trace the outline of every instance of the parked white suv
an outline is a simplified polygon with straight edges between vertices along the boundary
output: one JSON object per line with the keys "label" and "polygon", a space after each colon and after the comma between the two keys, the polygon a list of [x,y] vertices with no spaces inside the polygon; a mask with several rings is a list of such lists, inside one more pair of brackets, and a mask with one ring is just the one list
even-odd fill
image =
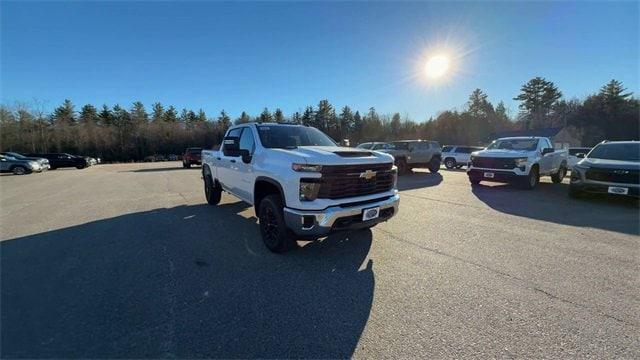
{"label": "parked white suv", "polygon": [[568,165],[568,169],[573,169],[574,166],[580,161],[591,151],[591,148],[585,147],[572,147],[568,148],[568,159],[567,161]]}
{"label": "parked white suv", "polygon": [[463,166],[466,166],[469,161],[472,152],[482,150],[482,147],[466,146],[451,145],[447,145],[442,148],[442,157],[444,165],[447,169],[460,168]]}
{"label": "parked white suv", "polygon": [[514,182],[526,189],[532,189],[538,185],[540,176],[551,176],[553,183],[561,183],[567,171],[567,150],[554,150],[549,139],[545,137],[510,137],[495,140],[484,150],[472,153],[468,167],[467,173],[472,184],[478,184],[482,181],[505,182]]}
{"label": "parked white suv", "polygon": [[265,123],[261,124],[250,123],[231,127],[227,132],[219,151],[202,150],[203,174],[206,199],[210,205],[218,204],[221,198],[221,192],[225,191],[254,206],[264,243],[271,251],[278,252],[286,251],[295,245],[295,238],[312,240],[336,231],[367,228],[389,219],[398,212],[399,196],[396,186],[397,170],[390,155],[374,151],[337,146],[327,135],[312,127],[296,125]]}

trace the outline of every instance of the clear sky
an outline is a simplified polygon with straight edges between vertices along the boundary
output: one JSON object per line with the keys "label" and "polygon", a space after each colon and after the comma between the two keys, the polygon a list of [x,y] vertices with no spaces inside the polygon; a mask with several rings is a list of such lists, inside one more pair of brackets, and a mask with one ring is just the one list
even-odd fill
{"label": "clear sky", "polygon": [[[1,2],[1,97],[4,104],[40,98],[52,109],[68,97],[79,107],[86,103],[130,106],[133,101],[141,100],[149,110],[153,102],[203,110],[215,117],[222,108],[235,118],[243,109],[256,116],[265,106],[272,110],[280,106],[287,115],[325,98],[338,108],[347,105],[364,113],[372,105],[381,113],[401,112],[420,122],[444,109],[462,108],[473,88],[482,88],[494,104],[503,99],[514,114],[518,104],[512,100],[523,83],[537,75],[554,81],[567,98],[587,96],[613,77],[621,81],[632,91],[639,92],[639,2],[480,2],[348,3],[272,2],[250,3],[182,2]],[[444,53],[451,61],[451,69],[436,81],[424,75],[424,65],[430,57]]]}

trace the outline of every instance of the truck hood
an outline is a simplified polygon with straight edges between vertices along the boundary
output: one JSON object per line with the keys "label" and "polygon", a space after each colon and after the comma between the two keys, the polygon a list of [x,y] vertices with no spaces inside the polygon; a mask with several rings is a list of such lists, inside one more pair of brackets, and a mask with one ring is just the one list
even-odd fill
{"label": "truck hood", "polygon": [[640,162],[624,161],[614,160],[600,159],[590,158],[586,158],[577,163],[578,167],[580,165],[588,167],[594,167],[606,169],[615,169],[636,170],[640,170]]}
{"label": "truck hood", "polygon": [[325,165],[339,165],[362,164],[371,164],[385,162],[393,162],[393,157],[387,154],[375,151],[347,147],[329,146],[301,146],[294,149],[270,149],[273,151],[281,152],[301,160],[296,160],[310,164]]}
{"label": "truck hood", "polygon": [[473,156],[485,157],[498,158],[507,158],[528,157],[532,155],[536,152],[535,151],[517,150],[493,149],[489,150],[483,150],[477,151],[472,153]]}

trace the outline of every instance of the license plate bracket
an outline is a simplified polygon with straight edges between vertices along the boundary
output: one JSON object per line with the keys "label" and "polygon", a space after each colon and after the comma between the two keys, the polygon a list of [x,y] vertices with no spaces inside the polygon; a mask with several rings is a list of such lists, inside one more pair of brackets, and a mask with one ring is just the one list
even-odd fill
{"label": "license plate bracket", "polygon": [[379,217],[380,213],[380,207],[375,207],[371,208],[363,209],[362,221],[367,221],[375,219]]}
{"label": "license plate bracket", "polygon": [[483,176],[486,178],[494,178],[495,176],[496,175],[492,172],[484,172]]}
{"label": "license plate bracket", "polygon": [[623,195],[627,195],[629,190],[628,188],[622,187],[613,186],[609,186],[608,189],[608,193],[615,194]]}

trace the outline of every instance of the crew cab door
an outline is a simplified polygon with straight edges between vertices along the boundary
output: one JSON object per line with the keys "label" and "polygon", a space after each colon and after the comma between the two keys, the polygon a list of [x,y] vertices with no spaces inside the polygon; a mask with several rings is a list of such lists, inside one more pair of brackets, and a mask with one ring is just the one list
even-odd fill
{"label": "crew cab door", "polygon": [[429,162],[431,157],[431,152],[429,148],[429,144],[426,142],[415,142],[409,144],[410,155],[410,159],[409,163],[418,163],[423,164]]}
{"label": "crew cab door", "polygon": [[233,190],[235,165],[238,159],[238,155],[233,143],[234,141],[238,141],[242,131],[242,128],[235,128],[228,131],[223,140],[223,144],[221,148],[220,159],[217,163],[217,180],[225,190],[235,194]]}
{"label": "crew cab door", "polygon": [[234,179],[236,195],[242,199],[250,203],[253,203],[253,189],[255,181],[255,175],[253,169],[253,157],[255,149],[255,139],[252,127],[243,127],[240,139],[239,147],[240,151],[238,160],[235,164],[235,175]]}

